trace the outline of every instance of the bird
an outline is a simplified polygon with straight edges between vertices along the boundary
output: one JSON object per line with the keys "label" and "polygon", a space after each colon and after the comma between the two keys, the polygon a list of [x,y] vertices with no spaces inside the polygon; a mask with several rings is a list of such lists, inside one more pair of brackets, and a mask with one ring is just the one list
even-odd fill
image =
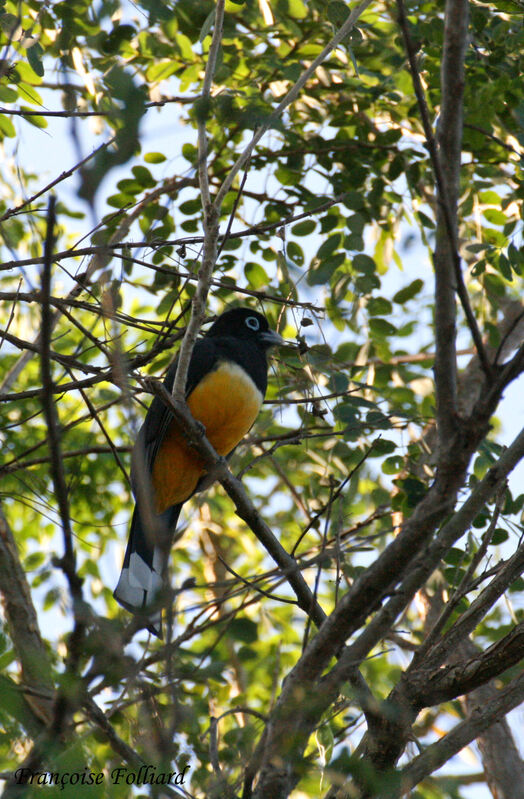
{"label": "bird", "polygon": [[[119,604],[131,612],[145,617],[147,629],[157,637],[162,638],[161,612],[158,608],[158,597],[164,588],[169,551],[182,506],[189,498],[209,485],[201,458],[188,442],[170,411],[158,397],[154,397],[138,434],[131,457],[131,482],[135,503],[122,570],[113,595]],[[267,388],[267,352],[271,347],[285,345],[285,340],[270,327],[265,315],[246,307],[234,307],[221,314],[194,347],[188,369],[185,391],[186,402],[194,419],[204,426],[207,438],[219,455],[229,457],[253,424],[260,410]],[[179,362],[177,357],[168,370],[164,382],[166,389],[171,393]]]}

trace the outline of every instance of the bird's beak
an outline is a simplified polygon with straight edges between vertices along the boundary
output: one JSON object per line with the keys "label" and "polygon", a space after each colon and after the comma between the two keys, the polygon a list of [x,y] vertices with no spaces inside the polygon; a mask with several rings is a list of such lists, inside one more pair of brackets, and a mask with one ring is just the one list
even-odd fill
{"label": "bird's beak", "polygon": [[272,330],[268,330],[261,333],[260,337],[264,343],[265,347],[281,346],[285,346],[290,343],[282,338],[279,334]]}

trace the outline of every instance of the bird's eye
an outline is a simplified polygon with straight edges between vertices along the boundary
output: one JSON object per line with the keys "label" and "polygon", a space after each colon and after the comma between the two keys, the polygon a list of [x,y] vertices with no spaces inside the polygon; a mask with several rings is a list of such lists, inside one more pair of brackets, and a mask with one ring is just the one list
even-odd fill
{"label": "bird's eye", "polygon": [[250,329],[254,331],[258,331],[260,327],[260,323],[258,319],[254,316],[250,316],[245,319],[245,323]]}

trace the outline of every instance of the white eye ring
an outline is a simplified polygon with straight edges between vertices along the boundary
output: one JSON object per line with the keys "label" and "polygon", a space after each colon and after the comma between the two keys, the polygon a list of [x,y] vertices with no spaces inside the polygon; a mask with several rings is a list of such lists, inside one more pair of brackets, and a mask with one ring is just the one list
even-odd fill
{"label": "white eye ring", "polygon": [[254,316],[250,316],[245,319],[245,323],[250,329],[254,331],[258,331],[260,327],[260,323],[258,319]]}

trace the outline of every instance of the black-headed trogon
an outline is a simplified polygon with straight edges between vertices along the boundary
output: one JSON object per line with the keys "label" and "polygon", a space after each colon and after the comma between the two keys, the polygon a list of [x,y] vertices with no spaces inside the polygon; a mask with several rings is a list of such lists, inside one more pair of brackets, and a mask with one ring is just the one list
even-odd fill
{"label": "black-headed trogon", "polygon": [[[166,548],[158,545],[158,534],[172,536],[183,504],[197,491],[206,487],[205,470],[197,453],[188,443],[169,410],[157,396],[151,403],[133,450],[131,470],[131,481],[136,501],[121,575],[114,593],[116,600],[129,611],[149,616],[148,629],[156,635],[161,635],[160,613],[148,614],[147,610],[162,587],[166,564]],[[264,315],[247,308],[234,308],[223,313],[194,347],[189,366],[186,387],[186,400],[193,417],[204,425],[207,437],[219,455],[228,456],[250,429],[259,412],[267,386],[267,351],[270,347],[284,344],[284,340],[270,328]],[[172,388],[178,363],[176,359],[167,372],[165,385],[169,392]]]}

